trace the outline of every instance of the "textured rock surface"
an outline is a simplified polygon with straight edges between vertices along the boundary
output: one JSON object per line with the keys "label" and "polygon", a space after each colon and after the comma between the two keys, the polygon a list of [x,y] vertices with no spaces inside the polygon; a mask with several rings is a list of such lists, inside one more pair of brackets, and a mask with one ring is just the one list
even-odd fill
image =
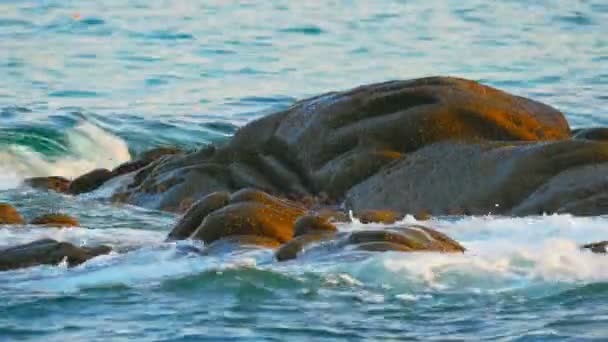
{"label": "textured rock surface", "polygon": [[0,269],[2,271],[27,267],[46,264],[59,264],[65,259],[69,266],[73,266],[78,265],[96,256],[109,253],[112,250],[106,246],[101,246],[90,248],[78,247],[66,242],[60,242],[50,239],[45,239],[18,246],[0,250]]}
{"label": "textured rock surface", "polygon": [[[568,140],[541,144],[521,143],[512,144],[493,142],[474,144],[463,144],[445,143],[428,146],[389,166],[350,190],[346,200],[348,207],[354,209],[379,209],[414,214],[426,209],[435,215],[456,213],[482,215],[489,213],[506,214],[537,214],[542,210],[551,212],[589,196],[583,191],[572,192],[553,203],[548,203],[556,199],[552,194],[566,187],[565,183],[569,184],[575,174],[580,185],[571,185],[571,189],[592,188],[607,181],[601,167],[590,167],[608,161],[608,143]],[[600,193],[605,190],[600,187],[592,191]],[[564,171],[572,172],[569,176],[560,175]],[[536,192],[543,184],[547,187]]]}

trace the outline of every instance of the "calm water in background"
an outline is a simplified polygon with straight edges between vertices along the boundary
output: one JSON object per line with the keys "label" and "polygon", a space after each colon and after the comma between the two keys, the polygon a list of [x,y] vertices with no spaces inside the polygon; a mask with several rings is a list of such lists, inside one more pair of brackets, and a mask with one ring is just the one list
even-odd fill
{"label": "calm water in background", "polygon": [[[98,258],[74,269],[47,266],[0,273],[0,340],[88,341],[93,340],[267,340],[448,339],[563,340],[608,339],[608,270],[606,258],[579,252],[576,244],[608,238],[608,218],[555,216],[515,219],[495,217],[438,218],[432,222],[470,249],[464,256],[402,254],[350,255],[331,260],[313,256],[302,262],[275,264],[270,251],[228,253],[205,259],[188,254],[188,243],[166,244],[161,242],[175,220],[174,215],[125,206],[114,206],[95,200],[108,194],[103,190],[77,198],[13,189],[23,177],[43,175],[75,176],[96,167],[111,167],[152,146],[171,144],[187,148],[227,140],[239,126],[308,96],[371,82],[436,75],[463,76],[550,104],[565,112],[573,127],[608,125],[608,4],[604,1],[330,1],[326,2],[250,1],[26,1],[0,0],[0,190],[0,201],[11,201],[28,218],[43,210],[59,210],[78,216],[87,230],[0,229],[0,247],[47,237],[83,244],[105,243],[131,252]],[[362,224],[342,225],[343,230],[361,229]]]}

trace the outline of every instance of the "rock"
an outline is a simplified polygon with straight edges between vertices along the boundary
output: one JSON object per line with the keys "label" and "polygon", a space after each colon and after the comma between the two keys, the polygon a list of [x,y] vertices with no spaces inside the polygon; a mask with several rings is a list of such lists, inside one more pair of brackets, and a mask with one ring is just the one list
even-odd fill
{"label": "rock", "polygon": [[90,192],[98,188],[102,185],[108,180],[113,177],[113,173],[106,169],[96,169],[85,174],[73,180],[70,184],[68,189],[68,193],[75,195]]}
{"label": "rock", "polygon": [[230,200],[230,194],[227,192],[214,192],[204,197],[189,208],[167,237],[170,240],[179,240],[188,238],[201,224],[204,218],[212,212],[221,208],[229,204]]}
{"label": "rock", "polygon": [[63,177],[57,176],[52,176],[48,177],[39,177],[27,178],[23,181],[24,185],[28,186],[35,189],[46,190],[50,190],[55,191],[60,193],[64,193],[68,192],[70,182],[71,181]]}
{"label": "rock", "polygon": [[587,244],[580,247],[583,249],[587,249],[593,252],[593,253],[604,254],[608,253],[608,241],[602,241],[600,242]]}
{"label": "rock", "polygon": [[[346,206],[355,211],[366,209],[391,210],[407,214],[427,210],[434,215],[450,214],[457,211],[468,215],[503,214],[525,215],[541,212],[554,212],[560,208],[566,208],[577,201],[589,199],[589,194],[603,194],[608,184],[603,163],[608,161],[608,143],[589,141],[568,140],[541,144],[523,143],[488,142],[473,144],[440,143],[431,145],[412,153],[405,159],[391,165],[351,189],[346,195]],[[606,213],[608,209],[600,206],[595,215]],[[567,189],[583,189],[579,192]],[[569,194],[564,196],[564,189]]]}
{"label": "rock", "polygon": [[24,222],[23,218],[15,208],[9,204],[5,203],[0,203],[0,224],[23,224]]}
{"label": "rock", "polygon": [[249,187],[262,189],[273,195],[292,198],[317,197],[326,199],[327,204],[339,204],[352,188],[374,176],[394,163],[402,163],[407,155],[439,142],[466,143],[471,144],[491,140],[507,142],[524,141],[534,142],[570,139],[570,129],[563,115],[549,106],[467,80],[447,77],[432,77],[405,81],[395,81],[359,87],[348,91],[330,93],[298,102],[286,110],[254,121],[241,128],[228,144],[191,153],[168,156],[152,163],[138,172],[129,191],[117,197],[129,203],[162,210],[177,211],[184,200],[190,198],[195,200],[215,191],[235,191]]}
{"label": "rock", "polygon": [[50,214],[46,214],[38,217],[31,221],[30,223],[34,225],[43,225],[55,227],[75,227],[80,225],[77,219],[65,214],[57,213],[52,213]]}
{"label": "rock", "polygon": [[260,192],[249,191],[246,196],[242,195],[232,196],[230,204],[209,214],[190,238],[201,240],[208,244],[223,238],[238,235],[248,235],[265,237],[277,240],[282,243],[292,239],[294,232],[294,225],[297,218],[304,214],[305,210],[298,208],[295,204],[269,196]]}
{"label": "rock", "polygon": [[608,141],[608,127],[595,127],[591,128],[580,129],[573,131],[573,139],[582,139],[600,141]]}
{"label": "rock", "polygon": [[339,235],[335,232],[327,231],[326,232],[320,231],[315,231],[308,234],[298,236],[294,238],[288,242],[282,245],[275,253],[275,258],[279,261],[286,261],[294,259],[307,247],[313,244],[318,243],[324,241],[329,241],[336,238]]}
{"label": "rock", "polygon": [[392,224],[399,220],[403,218],[403,215],[397,212],[388,210],[364,210],[355,214],[355,217],[357,217],[361,223],[367,224],[370,223],[375,223]]}
{"label": "rock", "polygon": [[48,265],[59,264],[65,259],[69,266],[75,266],[97,256],[109,253],[112,249],[106,246],[90,247],[78,247],[66,242],[60,242],[50,239],[43,239],[26,244],[1,250],[0,251],[0,270],[3,271],[40,265]]}
{"label": "rock", "polygon": [[306,248],[314,248],[314,244],[321,242],[333,242],[327,247],[335,253],[345,248],[376,252],[392,251],[411,252],[430,252],[461,253],[465,251],[464,247],[441,232],[424,226],[415,225],[390,227],[382,230],[371,230],[357,231],[350,233],[339,233],[315,231],[309,234],[298,236],[280,247],[274,254],[278,261],[284,261],[294,259]]}
{"label": "rock", "polygon": [[160,147],[144,152],[138,159],[126,162],[120,165],[112,170],[113,177],[119,176],[128,173],[136,171],[165,156],[172,155],[182,154],[185,152],[179,148],[171,147]]}
{"label": "rock", "polygon": [[336,226],[330,223],[328,218],[326,217],[314,215],[306,215],[298,218],[295,223],[294,228],[294,237],[296,237],[308,234],[314,233],[337,232]]}
{"label": "rock", "polygon": [[219,239],[211,243],[202,251],[203,255],[216,255],[223,252],[228,252],[237,249],[241,250],[246,249],[252,249],[267,248],[274,249],[280,246],[282,243],[275,239],[261,236],[249,235],[236,235]]}

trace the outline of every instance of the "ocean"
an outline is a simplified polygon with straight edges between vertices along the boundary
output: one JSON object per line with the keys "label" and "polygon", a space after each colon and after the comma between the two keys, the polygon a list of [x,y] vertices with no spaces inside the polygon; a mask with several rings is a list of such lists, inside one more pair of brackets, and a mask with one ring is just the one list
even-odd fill
{"label": "ocean", "polygon": [[[108,202],[109,187],[75,197],[18,187],[24,177],[58,175],[72,178],[97,167],[112,168],[155,146],[175,146],[186,149],[226,142],[242,125],[310,96],[374,82],[438,75],[461,76],[552,105],[563,112],[573,128],[608,125],[608,3],[602,0],[558,1],[352,1],[118,1],[0,0],[0,202],[10,202],[28,219],[43,211],[59,211],[78,217],[83,228],[0,227],[0,248],[48,237],[81,245],[108,244],[118,251],[70,269],[64,264],[0,272],[0,341],[309,341],[402,340],[608,341],[608,258],[579,250],[578,244],[608,239],[608,216],[582,217],[551,215],[516,218],[487,215],[434,217],[429,223],[463,244],[469,250],[463,255],[424,253],[348,254],[328,258],[314,255],[286,263],[276,263],[270,250],[231,251],[202,258],[189,252],[196,241],[164,242],[178,215]],[[343,231],[383,228],[379,225],[355,222],[338,226]]]}

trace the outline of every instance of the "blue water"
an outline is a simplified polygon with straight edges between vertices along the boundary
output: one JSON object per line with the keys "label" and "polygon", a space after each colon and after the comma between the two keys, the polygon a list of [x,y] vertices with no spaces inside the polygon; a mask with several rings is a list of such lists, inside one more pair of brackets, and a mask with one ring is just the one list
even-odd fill
{"label": "blue water", "polygon": [[[68,270],[63,264],[0,273],[0,340],[86,341],[319,340],[608,340],[608,268],[604,257],[580,252],[576,244],[608,238],[606,217],[578,218],[565,215],[514,219],[497,217],[437,218],[431,222],[469,248],[466,255],[404,254],[346,255],[331,260],[315,254],[294,263],[276,264],[267,250],[228,253],[205,258],[190,253],[191,242],[169,244],[161,242],[176,220],[175,215],[101,202],[109,189],[75,198],[14,188],[23,177],[47,175],[76,176],[95,167],[112,167],[153,146],[172,145],[188,148],[225,141],[243,124],[309,96],[371,82],[436,75],[453,75],[473,79],[551,104],[564,112],[573,127],[608,125],[608,4],[604,1],[339,1],[315,2],[277,1],[66,1],[0,0],[0,201],[11,201],[27,218],[48,210],[60,210],[80,218],[83,229],[0,228],[0,248],[47,237],[83,245],[105,243],[121,251]],[[376,228],[356,223],[339,227],[343,230]]]}

